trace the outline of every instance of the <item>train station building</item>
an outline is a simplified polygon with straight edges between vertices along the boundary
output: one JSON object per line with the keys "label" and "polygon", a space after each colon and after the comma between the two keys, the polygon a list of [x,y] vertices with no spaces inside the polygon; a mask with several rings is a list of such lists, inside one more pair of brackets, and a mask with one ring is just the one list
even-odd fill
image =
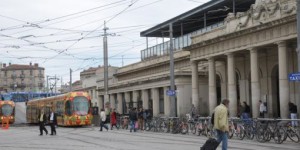
{"label": "train station building", "polygon": [[[212,0],[202,5],[142,32],[141,37],[159,37],[169,39],[170,24],[173,28],[175,87],[176,85],[176,116],[183,116],[191,111],[192,104],[196,106],[197,112],[203,116],[210,115],[223,98],[230,99],[230,116],[236,116],[239,112],[239,103],[245,102],[250,105],[252,117],[259,117],[259,99],[267,104],[267,117],[289,118],[288,102],[292,102],[297,105],[299,111],[300,100],[299,83],[288,81],[288,75],[297,71],[297,36],[296,13],[296,0]],[[109,84],[109,100],[104,100],[104,86],[97,86],[99,106],[103,107],[104,102],[110,101],[111,107],[117,108],[118,112],[125,113],[129,107],[142,107],[146,109],[153,109],[153,116],[170,116],[170,97],[165,94],[170,87],[170,70],[169,41],[141,50],[141,61],[136,63],[119,68],[113,76],[116,80]]]}

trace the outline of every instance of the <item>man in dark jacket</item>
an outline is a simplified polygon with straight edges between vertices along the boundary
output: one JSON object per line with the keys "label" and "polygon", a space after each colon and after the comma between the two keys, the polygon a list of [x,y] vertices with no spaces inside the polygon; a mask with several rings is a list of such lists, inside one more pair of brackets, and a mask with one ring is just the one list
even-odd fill
{"label": "man in dark jacket", "polygon": [[41,110],[40,114],[38,116],[39,126],[40,132],[40,136],[44,135],[43,134],[43,129],[45,132],[47,136],[48,132],[46,128],[45,129],[46,118],[47,120],[45,113],[44,115],[44,110]]}
{"label": "man in dark jacket", "polygon": [[49,135],[56,135],[56,131],[55,127],[57,124],[57,117],[53,109],[52,107],[51,112],[49,116],[49,120],[48,118],[50,124],[51,130],[51,134]]}
{"label": "man in dark jacket", "polygon": [[135,133],[136,131],[135,124],[137,120],[137,115],[136,108],[134,108],[129,112],[130,126],[130,131],[131,133],[133,129]]}

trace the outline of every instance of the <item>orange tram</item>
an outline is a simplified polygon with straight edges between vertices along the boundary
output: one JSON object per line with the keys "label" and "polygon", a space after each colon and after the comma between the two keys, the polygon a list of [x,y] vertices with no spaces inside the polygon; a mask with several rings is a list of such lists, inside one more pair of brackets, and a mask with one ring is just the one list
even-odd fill
{"label": "orange tram", "polygon": [[6,101],[0,101],[0,123],[7,122],[8,122],[6,119],[10,120],[9,121],[9,123],[9,124],[13,124],[15,121],[15,104],[14,102],[9,100],[4,100]]}
{"label": "orange tram", "polygon": [[57,124],[60,126],[80,126],[91,125],[92,120],[91,107],[91,100],[89,95],[85,92],[72,92],[62,95],[45,98],[32,100],[28,101],[26,111],[26,115],[27,123],[38,123],[38,116],[41,110],[45,110],[44,111],[48,119],[51,111],[51,107],[53,109],[57,116]]}

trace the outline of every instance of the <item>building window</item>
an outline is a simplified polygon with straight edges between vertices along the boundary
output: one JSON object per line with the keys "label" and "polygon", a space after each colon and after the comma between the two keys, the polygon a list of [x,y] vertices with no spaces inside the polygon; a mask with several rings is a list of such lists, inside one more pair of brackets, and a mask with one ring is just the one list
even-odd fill
{"label": "building window", "polygon": [[31,69],[30,71],[30,75],[32,76],[33,75],[33,71]]}

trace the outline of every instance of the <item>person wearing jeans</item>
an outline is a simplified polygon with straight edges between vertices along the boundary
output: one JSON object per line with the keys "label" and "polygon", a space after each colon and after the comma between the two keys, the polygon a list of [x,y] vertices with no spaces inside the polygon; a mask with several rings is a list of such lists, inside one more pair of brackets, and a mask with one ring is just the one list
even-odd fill
{"label": "person wearing jeans", "polygon": [[217,131],[217,140],[218,142],[222,142],[222,150],[227,150],[228,144],[228,137],[227,132],[229,131],[228,118],[228,109],[229,101],[228,99],[224,99],[220,105],[215,108],[214,115],[214,127]]}
{"label": "person wearing jeans", "polygon": [[217,132],[217,140],[219,143],[222,142],[222,150],[227,150],[228,136],[227,132],[224,132],[220,130],[216,130]]}
{"label": "person wearing jeans", "polygon": [[[294,103],[290,102],[289,103],[289,107],[290,115],[291,119],[297,119],[297,107]],[[291,120],[291,124],[293,127],[297,127],[298,126],[298,122],[294,120],[292,122]]]}

